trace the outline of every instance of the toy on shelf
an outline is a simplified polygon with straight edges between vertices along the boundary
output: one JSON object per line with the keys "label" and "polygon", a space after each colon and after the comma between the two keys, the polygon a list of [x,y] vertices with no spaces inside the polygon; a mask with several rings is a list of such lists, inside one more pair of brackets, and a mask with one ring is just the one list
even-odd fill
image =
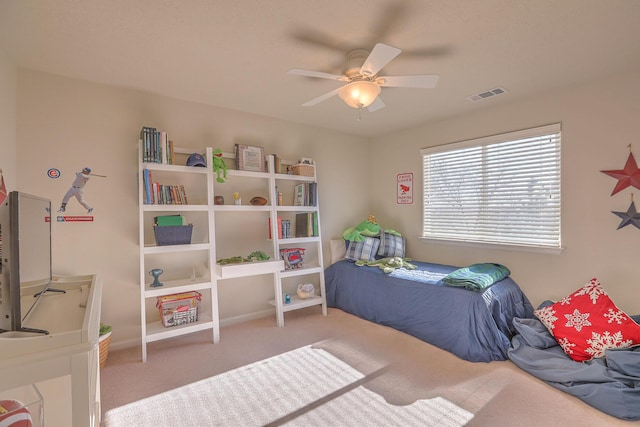
{"label": "toy on shelf", "polygon": [[227,170],[225,162],[222,156],[222,151],[219,149],[215,149],[213,152],[213,170],[217,176],[216,181],[220,183],[224,183],[227,178]]}
{"label": "toy on shelf", "polygon": [[153,283],[149,286],[154,287],[160,287],[164,285],[159,280],[159,276],[163,273],[163,269],[159,269],[155,268],[157,269],[153,269],[148,273],[155,278],[154,279]]}
{"label": "toy on shelf", "polygon": [[269,255],[262,251],[254,251],[246,257],[238,256],[231,257],[229,258],[225,258],[217,260],[217,263],[222,265],[238,263],[258,261],[265,261],[270,259]]}

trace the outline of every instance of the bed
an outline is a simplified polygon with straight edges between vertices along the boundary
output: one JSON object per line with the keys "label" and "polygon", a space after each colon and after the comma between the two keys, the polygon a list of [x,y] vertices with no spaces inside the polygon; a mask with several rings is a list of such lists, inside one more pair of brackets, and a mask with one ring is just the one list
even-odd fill
{"label": "bed", "polygon": [[355,315],[364,319],[402,331],[450,352],[466,360],[474,362],[485,362],[507,359],[512,337],[515,333],[512,322],[513,317],[533,318],[533,309],[529,301],[513,279],[507,277],[481,291],[474,291],[445,285],[442,279],[459,267],[423,262],[412,262],[417,268],[413,270],[399,269],[387,274],[382,269],[369,266],[358,266],[354,262],[344,259],[334,263],[325,270],[327,305]]}

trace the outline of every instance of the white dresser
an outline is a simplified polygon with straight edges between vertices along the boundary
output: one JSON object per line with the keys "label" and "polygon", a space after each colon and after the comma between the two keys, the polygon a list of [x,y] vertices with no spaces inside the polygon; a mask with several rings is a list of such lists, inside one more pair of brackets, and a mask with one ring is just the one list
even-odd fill
{"label": "white dresser", "polygon": [[[49,335],[20,332],[7,332],[0,334],[0,391],[7,390],[68,376],[71,383],[70,396],[61,396],[71,402],[71,414],[66,416],[70,418],[66,424],[75,427],[97,427],[100,421],[99,372],[99,357],[98,342],[100,318],[102,284],[95,274],[83,276],[54,276],[53,288],[65,290],[65,293],[47,293],[41,298],[35,308],[23,322],[23,326],[48,330]],[[47,414],[49,410],[56,410],[55,405],[48,405],[48,401],[62,398],[43,394],[45,425],[49,418]],[[30,305],[33,296],[24,296],[23,308]]]}

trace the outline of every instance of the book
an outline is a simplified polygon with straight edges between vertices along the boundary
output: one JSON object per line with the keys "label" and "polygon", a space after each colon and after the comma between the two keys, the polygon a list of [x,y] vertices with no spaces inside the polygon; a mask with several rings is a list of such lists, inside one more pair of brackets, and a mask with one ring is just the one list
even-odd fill
{"label": "book", "polygon": [[157,226],[180,226],[184,225],[184,219],[182,215],[163,215],[154,217],[154,221]]}
{"label": "book", "polygon": [[[283,221],[281,217],[278,217],[277,220],[278,240],[283,238]],[[273,238],[272,237],[271,218],[268,219],[269,231],[269,239]]]}
{"label": "book", "polygon": [[150,163],[173,164],[174,158],[174,154],[173,141],[169,139],[168,133],[164,131],[160,131],[153,127],[143,126],[140,132],[140,138],[142,142],[143,158],[143,162]]}
{"label": "book", "polygon": [[[306,213],[296,213],[296,220],[295,237],[310,237],[317,236],[317,216],[315,212],[310,212]],[[316,224],[314,227],[314,220]]]}
{"label": "book", "polygon": [[311,182],[309,183],[308,184],[308,205],[306,206],[317,206],[317,183],[315,182]]}
{"label": "book", "polygon": [[305,185],[304,183],[300,183],[295,185],[294,192],[294,206],[305,206]]}
{"label": "book", "polygon": [[285,239],[290,238],[291,236],[291,227],[290,220],[282,220],[282,238]]}

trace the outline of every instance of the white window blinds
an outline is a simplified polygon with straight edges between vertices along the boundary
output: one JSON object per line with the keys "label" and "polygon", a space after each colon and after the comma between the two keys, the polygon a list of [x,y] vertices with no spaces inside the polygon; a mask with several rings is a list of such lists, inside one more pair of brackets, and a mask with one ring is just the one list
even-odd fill
{"label": "white window blinds", "polygon": [[422,149],[423,163],[424,204],[423,213],[423,238],[489,243],[546,248],[561,248],[560,223],[561,214],[560,173],[560,123],[547,126],[435,147]]}

